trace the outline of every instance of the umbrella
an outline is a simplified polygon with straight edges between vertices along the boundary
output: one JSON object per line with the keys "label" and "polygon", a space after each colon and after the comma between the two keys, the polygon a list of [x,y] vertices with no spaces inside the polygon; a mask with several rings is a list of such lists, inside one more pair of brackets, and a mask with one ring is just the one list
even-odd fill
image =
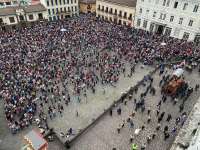
{"label": "umbrella", "polygon": [[164,46],[167,44],[164,42],[162,42],[161,45]]}
{"label": "umbrella", "polygon": [[61,32],[65,32],[68,31],[64,28],[60,29]]}
{"label": "umbrella", "polygon": [[135,144],[132,144],[132,150],[137,150],[138,148],[139,147]]}

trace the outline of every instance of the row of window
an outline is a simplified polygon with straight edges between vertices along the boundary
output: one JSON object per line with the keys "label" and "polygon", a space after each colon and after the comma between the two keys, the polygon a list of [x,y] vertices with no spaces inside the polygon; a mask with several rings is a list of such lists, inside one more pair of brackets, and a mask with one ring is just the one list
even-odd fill
{"label": "row of window", "polygon": [[[159,19],[164,20],[166,19],[167,15],[162,13],[160,13]],[[194,20],[190,19],[188,23],[188,26],[193,26]],[[180,16],[178,24],[181,24],[179,25],[183,24],[183,20],[185,20],[181,17]],[[170,16],[169,21],[172,22],[174,21],[175,17],[176,16]],[[157,14],[156,10],[155,12],[154,10],[153,17],[154,18],[155,18]],[[142,11],[142,8],[140,8],[139,12],[141,15]],[[149,10],[146,10],[147,15],[149,12]]]}
{"label": "row of window", "polygon": [[98,6],[98,10],[103,11],[107,13],[114,14],[114,15],[118,15],[120,17],[124,17],[126,20],[127,18],[131,20],[132,18],[132,14],[131,12],[128,16],[127,12],[123,12],[120,10],[115,9],[106,7],[99,5]]}
{"label": "row of window", "polygon": [[[166,27],[165,32],[164,34],[168,36],[172,35],[171,34],[172,28]],[[182,39],[187,40],[188,40],[190,33],[186,32],[184,32]],[[148,22],[149,21],[145,20],[144,19],[142,27],[146,29],[147,27]],[[149,31],[153,32],[152,31],[154,30],[155,26],[156,25],[151,23],[150,26]],[[138,19],[137,22],[137,26],[140,27],[141,25],[141,19]],[[178,36],[180,32],[180,30],[176,31],[175,29],[174,34],[174,35]]]}
{"label": "row of window", "polygon": [[48,6],[52,5],[50,6],[59,5],[72,4],[76,4],[77,2],[77,0],[47,0],[47,6]]}
{"label": "row of window", "polygon": [[[176,8],[174,9],[179,8],[183,10],[188,10],[186,9],[190,6],[189,5],[188,3],[184,3],[182,6],[178,1],[175,1],[173,5],[173,8]],[[160,2],[162,2],[162,6],[170,7],[169,6],[171,1],[169,0],[161,0]],[[198,12],[199,6],[199,4],[195,4],[193,7],[193,12]],[[155,2],[157,5],[158,3],[159,5],[159,0],[156,0]],[[143,2],[146,0],[141,0]]]}
{"label": "row of window", "polygon": [[[187,10],[189,4],[188,3],[184,3],[183,7],[180,9],[184,10]],[[195,5],[193,9],[193,12],[197,12],[199,8],[199,5]],[[180,6],[178,5],[180,5],[177,1],[175,2],[173,7],[175,8],[179,8]],[[163,0],[165,1],[167,0]]]}
{"label": "row of window", "polygon": [[[16,22],[15,17],[9,17],[9,22],[11,23],[15,23]],[[28,20],[33,20],[34,18],[33,14],[31,14],[27,16],[28,18]],[[21,15],[20,17],[19,15],[19,21],[25,21],[25,17],[24,19],[25,16]],[[39,19],[43,19],[43,14],[41,13],[38,14]],[[0,18],[0,24],[4,23],[4,22],[2,18]]]}
{"label": "row of window", "polygon": [[104,16],[98,15],[98,18],[103,19],[103,20],[113,22],[120,25],[126,25],[131,26],[131,22],[127,23],[129,22],[123,21],[120,19],[118,19],[110,17],[109,18],[106,16]]}
{"label": "row of window", "polygon": [[70,7],[64,7],[59,9],[59,8],[52,9],[48,9],[48,13],[49,15],[54,14],[58,14],[60,12],[66,12],[64,13],[69,12],[73,11],[71,12],[76,11],[78,10],[77,6],[72,6]]}

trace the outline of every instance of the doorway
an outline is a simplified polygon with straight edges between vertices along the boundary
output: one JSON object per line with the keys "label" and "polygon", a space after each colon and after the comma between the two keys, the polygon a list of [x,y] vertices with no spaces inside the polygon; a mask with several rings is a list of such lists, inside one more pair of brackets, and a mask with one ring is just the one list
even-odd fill
{"label": "doorway", "polygon": [[164,30],[164,26],[162,25],[158,25],[157,32],[157,34],[161,35],[162,34]]}

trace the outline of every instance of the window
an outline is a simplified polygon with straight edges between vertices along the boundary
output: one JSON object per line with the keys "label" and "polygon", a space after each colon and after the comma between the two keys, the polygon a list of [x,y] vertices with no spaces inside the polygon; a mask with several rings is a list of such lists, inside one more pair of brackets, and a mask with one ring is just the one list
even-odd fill
{"label": "window", "polygon": [[64,12],[66,12],[66,7],[64,7]]}
{"label": "window", "polygon": [[51,12],[49,8],[48,10],[48,14],[51,15]]}
{"label": "window", "polygon": [[168,0],[166,5],[168,6],[166,7],[169,7],[170,1],[171,0]]}
{"label": "window", "polygon": [[69,0],[67,0],[67,4],[69,4]]}
{"label": "window", "polygon": [[6,2],[5,1],[6,5],[11,5],[11,2]]}
{"label": "window", "polygon": [[104,6],[102,6],[102,11],[104,11]]}
{"label": "window", "polygon": [[152,32],[154,31],[154,27],[155,25],[156,24],[152,23],[150,25],[149,31]]}
{"label": "window", "polygon": [[107,6],[105,12],[108,12],[108,8]]}
{"label": "window", "polygon": [[54,4],[53,0],[51,0],[51,4],[53,7]]}
{"label": "window", "polygon": [[56,12],[58,15],[58,8],[56,8]]}
{"label": "window", "polygon": [[33,20],[33,15],[31,15],[33,14],[29,15],[29,20]]}
{"label": "window", "polygon": [[75,11],[77,11],[77,6],[75,6]]}
{"label": "window", "polygon": [[197,34],[194,39],[194,42],[198,44],[200,43],[200,34]]}
{"label": "window", "polygon": [[147,15],[149,12],[149,10],[146,10]]}
{"label": "window", "polygon": [[55,0],[55,4],[58,5],[58,1],[56,0]]}
{"label": "window", "polygon": [[60,12],[62,12],[62,8],[60,8]]}
{"label": "window", "polygon": [[127,12],[124,12],[124,18],[127,18]]}
{"label": "window", "polygon": [[47,1],[47,6],[49,6],[49,1]]}
{"label": "window", "polygon": [[183,22],[183,18],[180,18],[179,20],[179,24],[182,24]]}
{"label": "window", "polygon": [[161,12],[159,20],[160,19],[165,20],[166,16],[166,14],[162,14]]}
{"label": "window", "polygon": [[130,14],[128,19],[131,20],[132,20],[132,14]]}
{"label": "window", "polygon": [[137,26],[139,27],[141,23],[141,19],[137,19]]}
{"label": "window", "polygon": [[197,12],[199,7],[199,5],[195,5],[194,10],[193,8],[193,12]]}
{"label": "window", "polygon": [[60,5],[62,5],[62,0],[59,0]]}
{"label": "window", "polygon": [[188,40],[189,36],[189,33],[185,32],[184,31],[183,40]]}
{"label": "window", "polygon": [[164,35],[165,34],[166,36],[170,36],[171,34],[172,28],[166,27]]}
{"label": "window", "polygon": [[73,0],[71,0],[71,4],[73,4]]}
{"label": "window", "polygon": [[143,25],[144,28],[148,27],[147,26],[147,22],[148,21],[144,20]]}
{"label": "window", "polygon": [[186,10],[188,5],[188,3],[184,3],[183,10]]}
{"label": "window", "polygon": [[39,12],[38,17],[40,20],[43,19],[43,15],[44,14],[40,13]]}
{"label": "window", "polygon": [[139,12],[141,15],[142,12],[142,8],[140,8]]}
{"label": "window", "polygon": [[22,15],[20,15],[19,18],[20,21],[24,21],[24,16]]}
{"label": "window", "polygon": [[74,3],[76,3],[76,0],[74,0]]}
{"label": "window", "polygon": [[68,8],[68,12],[70,12],[71,11],[69,6]]}
{"label": "window", "polygon": [[55,14],[54,8],[53,10],[52,8],[52,13]]}
{"label": "window", "polygon": [[161,19],[165,20],[166,18],[166,14],[163,14],[163,18]]}
{"label": "window", "polygon": [[9,19],[10,23],[14,23],[15,21],[14,17],[9,17]]}
{"label": "window", "polygon": [[161,12],[159,19],[162,19],[163,14]]}
{"label": "window", "polygon": [[174,4],[174,8],[177,8],[178,6],[178,2],[175,2]]}
{"label": "window", "polygon": [[113,13],[113,9],[111,7],[110,9],[110,13],[112,14]]}
{"label": "window", "polygon": [[63,0],[63,4],[66,4],[66,2],[67,1]]}
{"label": "window", "polygon": [[72,13],[74,11],[73,6],[71,7]]}
{"label": "window", "polygon": [[120,9],[119,13],[119,17],[122,17],[122,11]]}
{"label": "window", "polygon": [[193,20],[190,20],[188,26],[192,26],[193,24]]}
{"label": "window", "polygon": [[3,19],[1,17],[0,19],[0,24],[4,23],[3,22]]}
{"label": "window", "polygon": [[166,0],[163,1],[163,6],[165,6],[166,2]]}
{"label": "window", "polygon": [[115,15],[117,15],[117,9],[115,9]]}
{"label": "window", "polygon": [[154,11],[153,16],[154,17],[156,17],[156,13],[158,13]]}
{"label": "window", "polygon": [[170,22],[173,22],[174,18],[174,16],[171,16],[170,18]]}

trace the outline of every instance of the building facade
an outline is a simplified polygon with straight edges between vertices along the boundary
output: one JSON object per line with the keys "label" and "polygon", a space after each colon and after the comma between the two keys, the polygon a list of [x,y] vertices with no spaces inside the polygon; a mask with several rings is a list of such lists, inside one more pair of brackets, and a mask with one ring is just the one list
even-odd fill
{"label": "building facade", "polygon": [[96,16],[104,20],[112,22],[123,25],[132,26],[134,26],[134,18],[135,14],[136,2],[135,0],[97,0],[96,3]]}
{"label": "building facade", "polygon": [[78,0],[41,0],[41,3],[47,8],[48,14],[48,20],[51,21],[56,20],[63,19],[74,16],[79,15],[79,13]]}
{"label": "building facade", "polygon": [[80,12],[83,13],[95,13],[96,11],[96,0],[80,0],[79,3]]}
{"label": "building facade", "polygon": [[10,7],[13,6],[17,6],[18,5],[18,1],[16,0],[0,0],[0,8]]}
{"label": "building facade", "polygon": [[198,42],[200,39],[200,0],[138,0],[137,3],[136,8],[135,23],[135,27],[138,28],[159,34],[163,34],[174,37],[180,39],[191,41],[195,40],[194,41]]}
{"label": "building facade", "polygon": [[19,6],[8,7],[4,8],[0,8],[0,30],[6,30],[11,28],[15,28],[19,26],[25,26],[33,23],[37,21],[47,20],[47,12],[45,7],[41,4],[36,4],[38,5]]}

